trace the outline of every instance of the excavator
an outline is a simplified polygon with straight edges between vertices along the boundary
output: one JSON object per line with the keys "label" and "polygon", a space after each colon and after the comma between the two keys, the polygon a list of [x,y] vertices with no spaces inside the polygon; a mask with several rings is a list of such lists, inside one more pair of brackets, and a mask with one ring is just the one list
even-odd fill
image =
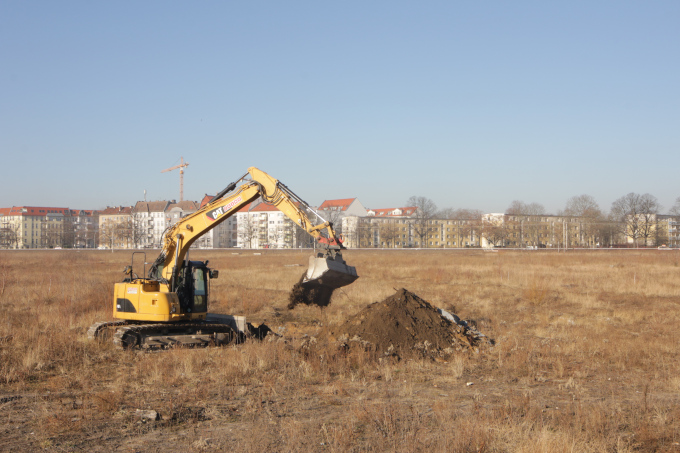
{"label": "excavator", "polygon": [[[152,264],[146,277],[141,277],[133,270],[135,255],[143,252],[134,252],[131,265],[126,267],[124,281],[115,284],[113,300],[113,321],[97,322],[88,329],[88,338],[103,340],[112,339],[114,344],[125,349],[138,348],[142,349],[175,346],[218,345],[232,342],[239,334],[233,326],[208,314],[210,280],[218,277],[220,271],[208,267],[208,261],[188,260],[188,250],[195,241],[253,201],[260,199],[275,206],[296,224],[319,242],[322,252],[310,257],[308,269],[299,283],[308,294],[327,294],[338,288],[351,284],[358,278],[355,268],[346,264],[340,250],[345,249],[331,222],[326,221],[305,202],[282,183],[265,172],[251,166],[246,174],[220,192],[206,205],[170,226],[164,234],[161,252]],[[320,222],[314,225],[305,211],[314,213]]]}

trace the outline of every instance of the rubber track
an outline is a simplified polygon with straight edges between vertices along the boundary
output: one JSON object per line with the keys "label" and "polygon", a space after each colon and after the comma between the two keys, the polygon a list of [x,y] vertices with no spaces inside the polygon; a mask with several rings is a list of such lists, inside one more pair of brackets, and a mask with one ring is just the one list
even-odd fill
{"label": "rubber track", "polygon": [[[192,330],[196,335],[200,330],[202,335],[208,335],[218,333],[232,334],[232,340],[237,337],[234,331],[229,325],[216,323],[177,323],[175,324],[156,324],[126,325],[118,328],[113,338],[113,344],[121,348],[127,348],[122,338],[127,334],[132,334],[136,336],[137,340],[134,348],[140,349],[142,341],[145,336],[162,336],[171,337],[178,334],[163,334],[162,332],[169,329],[176,330],[174,329]],[[182,333],[179,335],[191,335],[186,333]],[[163,346],[151,346],[158,348]],[[181,346],[181,342],[176,344]]]}

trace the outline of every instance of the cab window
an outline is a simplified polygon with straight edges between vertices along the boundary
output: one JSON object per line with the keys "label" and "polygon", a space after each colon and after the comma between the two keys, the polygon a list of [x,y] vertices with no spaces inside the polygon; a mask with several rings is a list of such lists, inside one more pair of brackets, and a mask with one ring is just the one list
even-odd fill
{"label": "cab window", "polygon": [[207,288],[206,275],[203,268],[197,268],[193,270],[194,285],[193,306],[193,312],[205,312],[207,309]]}

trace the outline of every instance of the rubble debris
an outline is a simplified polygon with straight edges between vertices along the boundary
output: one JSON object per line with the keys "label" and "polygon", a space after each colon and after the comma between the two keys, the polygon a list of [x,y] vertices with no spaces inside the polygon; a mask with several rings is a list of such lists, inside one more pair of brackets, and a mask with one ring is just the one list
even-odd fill
{"label": "rubble debris", "polygon": [[494,345],[492,341],[457,316],[436,308],[415,294],[405,289],[400,289],[396,293],[382,301],[373,303],[338,327],[324,331],[319,335],[337,341],[343,349],[359,346],[382,355],[399,357],[409,354],[430,358],[445,357],[462,350],[477,350],[484,345]]}
{"label": "rubble debris", "polygon": [[134,416],[142,423],[146,423],[150,421],[157,421],[161,419],[160,415],[157,411],[153,410],[146,410],[136,409]]}
{"label": "rubble debris", "polygon": [[256,327],[252,323],[247,323],[248,334],[252,337],[261,340],[266,337],[270,333],[277,335],[267,325],[263,323]]}

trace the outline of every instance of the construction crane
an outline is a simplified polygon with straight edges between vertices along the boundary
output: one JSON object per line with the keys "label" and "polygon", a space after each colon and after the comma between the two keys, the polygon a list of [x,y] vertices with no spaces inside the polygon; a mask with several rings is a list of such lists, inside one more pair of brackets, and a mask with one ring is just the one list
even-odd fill
{"label": "construction crane", "polygon": [[181,158],[181,162],[180,164],[164,170],[160,173],[171,171],[179,168],[180,170],[180,202],[183,201],[183,180],[184,168],[188,166],[189,164],[188,162],[184,162],[182,156]]}

